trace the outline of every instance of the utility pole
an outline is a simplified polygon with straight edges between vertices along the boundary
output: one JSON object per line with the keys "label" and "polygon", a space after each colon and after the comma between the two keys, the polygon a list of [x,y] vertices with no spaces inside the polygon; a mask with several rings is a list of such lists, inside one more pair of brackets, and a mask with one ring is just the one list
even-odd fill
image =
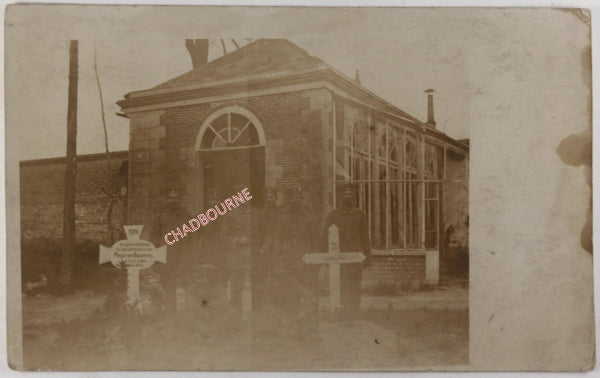
{"label": "utility pole", "polygon": [[71,289],[72,281],[73,259],[75,239],[75,204],[76,156],[77,118],[78,76],[78,40],[70,40],[70,52],[69,75],[68,98],[67,133],[64,204],[63,227],[63,244],[61,260],[61,266],[60,283],[63,289],[67,290]]}

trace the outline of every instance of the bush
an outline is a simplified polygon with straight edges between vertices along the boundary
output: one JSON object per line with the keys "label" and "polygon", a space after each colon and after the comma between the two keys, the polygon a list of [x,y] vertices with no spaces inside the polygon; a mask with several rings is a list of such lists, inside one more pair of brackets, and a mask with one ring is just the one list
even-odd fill
{"label": "bush", "polygon": [[[60,269],[62,248],[62,239],[51,238],[22,239],[21,250],[21,260],[22,282],[24,291],[31,293],[54,293],[59,284]],[[109,263],[98,265],[99,244],[90,240],[84,240],[77,243],[74,249],[72,279],[73,289],[80,290],[93,290],[99,292],[108,292],[115,283],[115,279],[120,272]]]}
{"label": "bush", "polygon": [[60,253],[62,246],[62,240],[54,238],[37,238],[33,239],[23,239],[21,242],[21,273],[22,283],[24,286],[29,283],[39,282],[45,277],[49,283],[57,281],[59,271]]}

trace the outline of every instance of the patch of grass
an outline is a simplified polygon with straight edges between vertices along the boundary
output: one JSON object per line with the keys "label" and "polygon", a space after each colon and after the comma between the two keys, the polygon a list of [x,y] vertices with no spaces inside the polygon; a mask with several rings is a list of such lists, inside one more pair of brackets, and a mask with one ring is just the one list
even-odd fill
{"label": "patch of grass", "polygon": [[[30,327],[24,331],[24,351],[26,367],[30,369],[55,370],[166,370],[170,369],[185,370],[284,370],[288,369],[303,370],[352,367],[357,363],[347,356],[339,356],[340,360],[331,359],[330,351],[343,348],[339,341],[326,335],[300,335],[298,323],[287,323],[276,327],[273,319],[260,319],[271,325],[269,333],[262,337],[257,325],[261,322],[242,321],[239,315],[228,309],[209,309],[205,311],[188,311],[169,316],[160,312],[150,316],[142,316],[123,305],[118,305],[122,298],[107,299],[107,305],[86,318],[46,327]],[[468,310],[399,310],[388,309],[362,311],[359,321],[377,325],[394,332],[397,339],[397,355],[384,361],[378,356],[373,356],[373,365],[384,368],[468,364]],[[315,321],[337,324],[344,329],[347,323],[330,316],[311,319]],[[369,360],[370,356],[362,356],[362,361]]]}

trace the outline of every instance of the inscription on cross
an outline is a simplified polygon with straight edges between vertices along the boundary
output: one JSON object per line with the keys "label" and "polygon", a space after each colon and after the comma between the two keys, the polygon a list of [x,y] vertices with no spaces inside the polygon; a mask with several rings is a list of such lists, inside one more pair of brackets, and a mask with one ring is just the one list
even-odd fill
{"label": "inscription on cross", "polygon": [[310,264],[329,264],[329,310],[332,312],[341,307],[340,264],[349,263],[360,263],[365,259],[365,255],[360,252],[339,252],[339,228],[333,223],[328,229],[328,253],[311,253],[303,255],[303,262]]}
{"label": "inscription on cross", "polygon": [[143,225],[124,225],[127,239],[115,242],[110,248],[101,245],[99,253],[99,265],[110,261],[116,268],[127,269],[127,302],[130,304],[137,304],[140,311],[139,302],[139,271],[150,267],[156,261],[166,263],[166,246],[155,248],[151,242],[139,239]]}

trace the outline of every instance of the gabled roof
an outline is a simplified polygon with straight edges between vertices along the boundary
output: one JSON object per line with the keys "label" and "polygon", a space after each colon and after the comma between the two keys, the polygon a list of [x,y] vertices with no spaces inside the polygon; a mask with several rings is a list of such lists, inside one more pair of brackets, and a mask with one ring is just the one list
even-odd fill
{"label": "gabled roof", "polygon": [[304,50],[289,41],[282,39],[260,39],[232,52],[170,80],[156,86],[151,89],[161,89],[183,87],[196,84],[200,84],[251,76],[262,74],[315,69],[321,64],[321,60],[310,55]]}

